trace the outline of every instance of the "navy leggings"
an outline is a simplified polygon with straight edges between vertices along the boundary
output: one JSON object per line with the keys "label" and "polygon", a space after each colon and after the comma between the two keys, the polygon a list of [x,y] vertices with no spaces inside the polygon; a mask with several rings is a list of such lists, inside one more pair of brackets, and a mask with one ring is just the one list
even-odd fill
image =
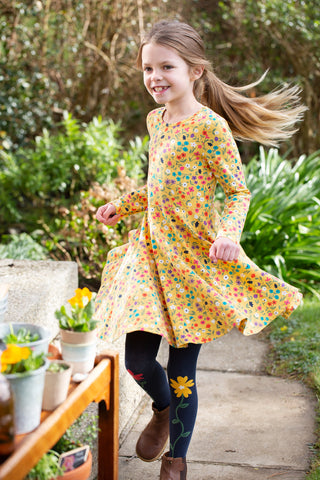
{"label": "navy leggings", "polygon": [[169,356],[166,374],[163,368],[156,359],[162,337],[148,332],[138,331],[127,334],[126,338],[125,359],[126,368],[136,381],[148,394],[152,398],[155,408],[162,410],[170,404],[170,457],[185,457],[189,446],[197,414],[198,402],[196,383],[196,367],[201,344],[190,344],[185,348],[175,348],[169,345]]}

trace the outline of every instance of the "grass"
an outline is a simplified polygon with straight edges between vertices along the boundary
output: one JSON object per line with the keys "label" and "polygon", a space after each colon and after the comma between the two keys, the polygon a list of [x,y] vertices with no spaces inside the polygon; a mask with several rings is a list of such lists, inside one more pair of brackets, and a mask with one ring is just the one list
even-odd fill
{"label": "grass", "polygon": [[271,375],[284,376],[303,381],[305,383],[314,390],[318,399],[317,432],[317,440],[315,444],[312,448],[314,456],[310,470],[306,476],[306,480],[320,480],[320,302],[318,298],[309,296],[305,298],[303,303],[292,315],[289,321],[281,318],[279,318],[274,322],[270,326],[267,333],[272,346],[267,369]]}

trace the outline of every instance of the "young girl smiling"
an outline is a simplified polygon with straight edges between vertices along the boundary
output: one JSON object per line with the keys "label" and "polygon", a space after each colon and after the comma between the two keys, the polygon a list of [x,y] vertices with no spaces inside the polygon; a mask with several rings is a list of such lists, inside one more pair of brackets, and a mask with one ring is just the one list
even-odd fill
{"label": "young girl smiling", "polygon": [[[197,414],[196,364],[201,345],[220,337],[236,326],[245,336],[257,333],[279,315],[287,317],[300,303],[301,295],[297,289],[263,271],[246,256],[240,245],[241,234],[249,206],[250,194],[246,186],[238,150],[234,139],[256,141],[270,146],[293,135],[295,122],[301,119],[304,109],[299,103],[297,87],[285,88],[261,97],[249,98],[241,93],[260,82],[241,88],[231,87],[217,78],[205,57],[203,42],[193,28],[184,23],[163,21],[156,24],[142,41],[136,63],[142,69],[145,87],[157,103],[165,106],[149,112],[147,123],[150,139],[148,180],[145,186],[99,208],[96,217],[106,225],[115,225],[123,216],[144,211],[141,229],[130,232],[129,243],[109,252],[96,302],[96,316],[101,326],[101,338],[114,339],[126,333],[125,361],[127,370],[152,399],[153,417],[139,437],[136,448],[137,455],[144,461],[152,461],[161,457],[170,436],[169,451],[162,456],[160,480],[182,480],[187,478],[186,456]],[[162,336],[169,344],[167,375],[156,359]],[[219,215],[213,202],[217,182],[222,186],[226,198],[223,212]]]}

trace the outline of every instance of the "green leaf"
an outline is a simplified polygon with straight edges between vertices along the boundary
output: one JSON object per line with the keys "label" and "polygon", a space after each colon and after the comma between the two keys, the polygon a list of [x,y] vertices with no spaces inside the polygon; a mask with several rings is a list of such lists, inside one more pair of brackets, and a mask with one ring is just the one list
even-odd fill
{"label": "green leaf", "polygon": [[[261,148],[259,159],[253,159],[245,168],[248,186],[252,193],[252,200],[245,224],[242,239],[242,244],[247,255],[261,268],[306,291],[313,291],[319,284],[319,276],[312,272],[319,272],[320,260],[319,238],[320,224],[320,212],[319,203],[314,198],[320,198],[320,178],[319,169],[320,153],[309,156],[301,156],[295,165],[291,162],[283,159],[275,149],[271,149],[267,152]],[[308,173],[313,172],[312,179]]]}

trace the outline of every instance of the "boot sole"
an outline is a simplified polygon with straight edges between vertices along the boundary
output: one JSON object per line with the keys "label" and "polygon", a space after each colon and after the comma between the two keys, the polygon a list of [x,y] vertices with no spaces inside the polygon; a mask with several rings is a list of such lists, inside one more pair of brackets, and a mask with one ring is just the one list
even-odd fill
{"label": "boot sole", "polygon": [[157,456],[151,459],[146,459],[144,458],[136,452],[138,458],[143,461],[149,463],[158,460],[162,455],[166,448],[168,441],[167,441],[164,446],[162,450],[161,450]]}

